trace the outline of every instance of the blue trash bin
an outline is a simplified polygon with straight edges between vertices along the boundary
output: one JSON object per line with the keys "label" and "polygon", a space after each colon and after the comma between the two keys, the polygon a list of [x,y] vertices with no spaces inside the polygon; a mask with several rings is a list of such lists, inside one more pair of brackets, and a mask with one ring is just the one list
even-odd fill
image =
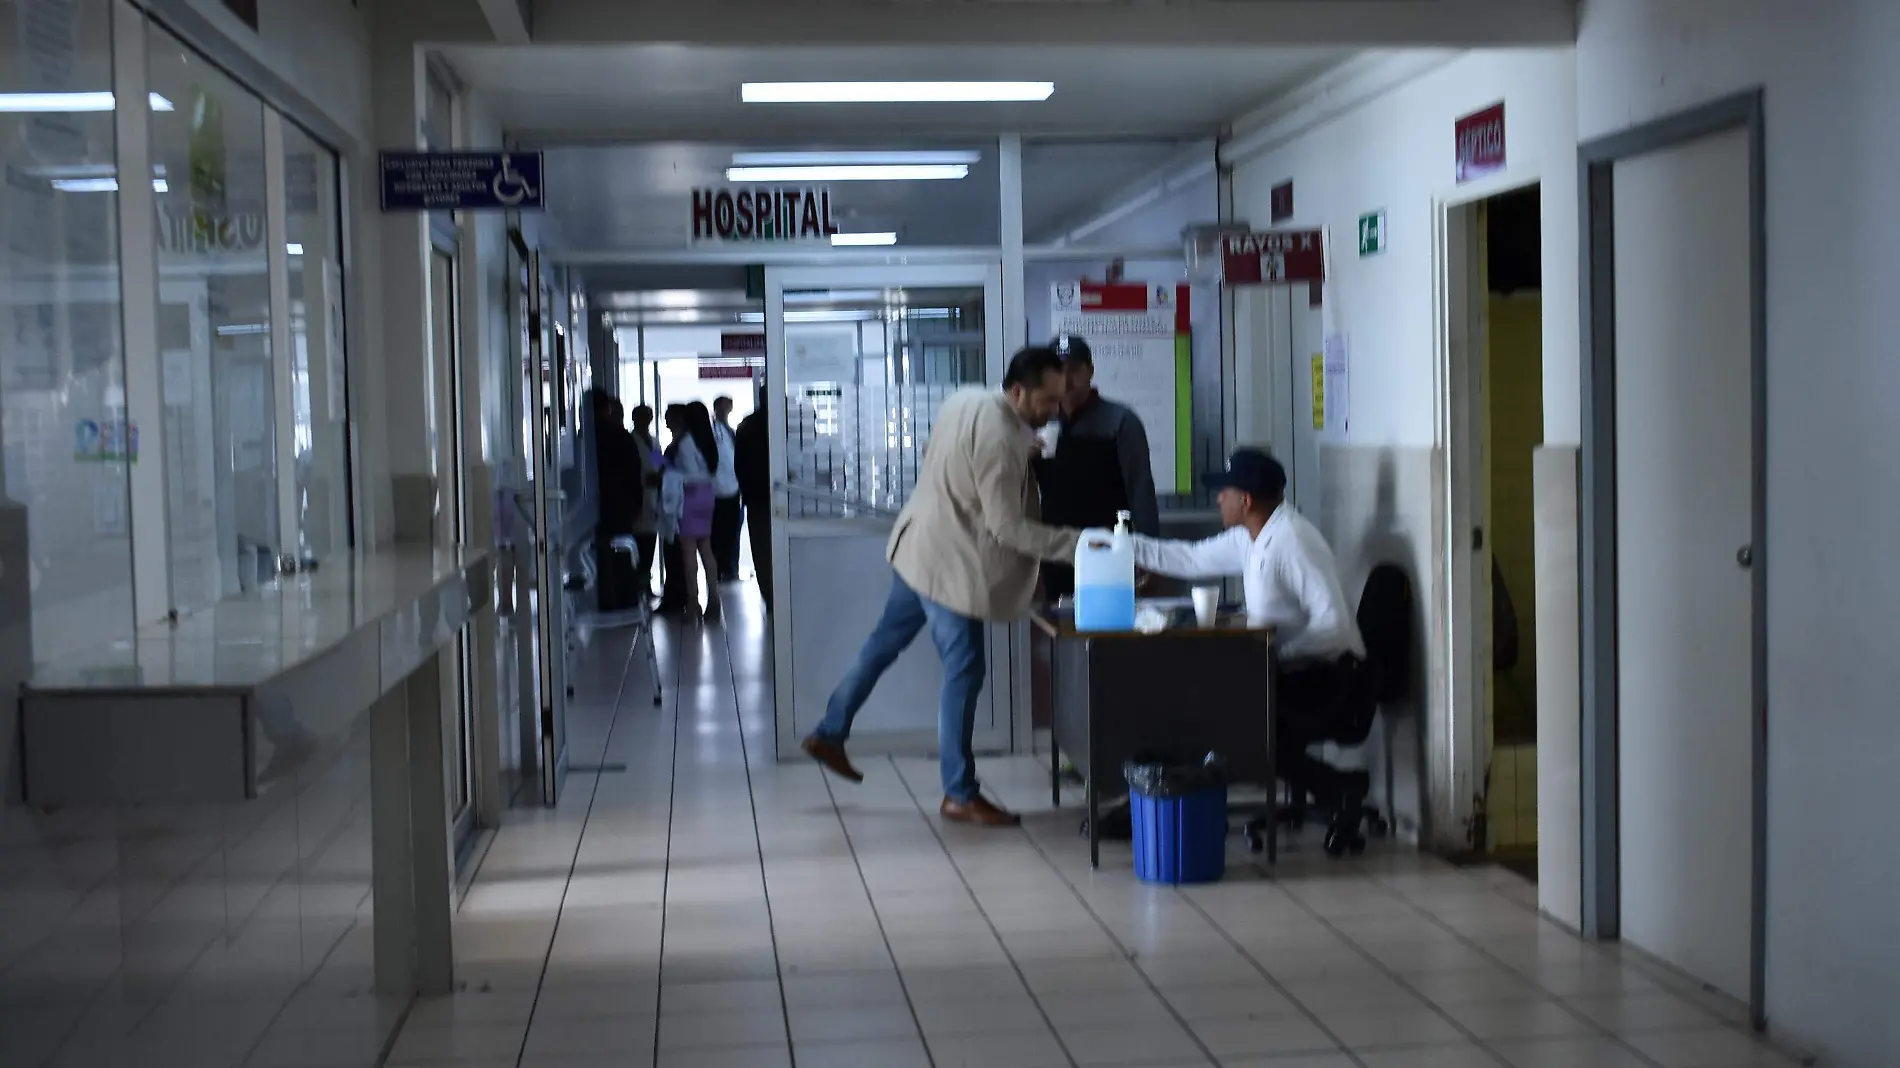
{"label": "blue trash bin", "polygon": [[1215,882],[1224,876],[1227,832],[1227,786],[1220,765],[1211,758],[1202,764],[1129,763],[1124,770],[1128,782],[1135,874],[1143,881],[1172,885]]}

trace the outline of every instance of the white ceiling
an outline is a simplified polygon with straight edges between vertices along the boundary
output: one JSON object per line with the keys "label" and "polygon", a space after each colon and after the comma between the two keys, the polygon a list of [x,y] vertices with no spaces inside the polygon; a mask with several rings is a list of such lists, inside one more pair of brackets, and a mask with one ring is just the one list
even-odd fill
{"label": "white ceiling", "polygon": [[[1131,185],[1203,152],[1211,159],[1214,135],[1233,119],[1298,85],[1351,54],[1337,49],[1183,46],[1148,48],[1014,45],[765,47],[620,44],[595,46],[452,46],[440,53],[517,143],[545,147],[552,242],[567,251],[598,253],[686,247],[692,189],[721,185],[735,150],[970,148],[984,153],[967,178],[955,181],[835,183],[831,188],[838,221],[846,231],[897,231],[907,246],[996,245],[999,190],[995,140],[1000,131],[1024,133],[1024,236],[1032,243],[1049,241],[1089,218]],[[739,98],[746,80],[1052,80],[1057,88],[1049,101],[1016,104],[746,105]]]}
{"label": "white ceiling", "polygon": [[[992,134],[1005,130],[1092,135],[1212,133],[1225,123],[1347,57],[1338,49],[1235,47],[1064,47],[993,45],[786,48],[625,44],[596,46],[450,46],[440,52],[454,70],[482,93],[504,128],[519,139],[549,143],[579,140],[692,140],[836,137],[840,134]],[[1051,100],[1033,104],[793,106],[744,105],[739,100],[743,81],[858,80],[1052,80],[1057,87]]]}
{"label": "white ceiling", "polygon": [[[580,145],[547,149],[545,170],[549,210],[556,220],[553,237],[565,251],[597,252],[685,248],[690,239],[692,190],[724,186],[724,170],[738,150],[837,148],[837,144],[655,142],[635,145]],[[835,221],[847,232],[894,231],[906,246],[970,246],[999,244],[1000,183],[995,142],[894,138],[876,144],[888,150],[951,147],[978,151],[981,157],[964,180],[838,183],[829,186]],[[1024,146],[1023,183],[1025,237],[1031,244],[1048,242],[1083,221],[1139,180],[1201,154],[1212,161],[1214,141],[1183,142],[1165,138],[1107,142],[1031,141]],[[1210,183],[1206,218],[1217,212]]]}

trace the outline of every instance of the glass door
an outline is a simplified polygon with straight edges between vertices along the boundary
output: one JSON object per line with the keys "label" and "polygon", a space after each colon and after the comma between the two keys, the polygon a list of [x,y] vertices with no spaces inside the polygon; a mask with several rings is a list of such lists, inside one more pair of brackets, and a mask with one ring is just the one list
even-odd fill
{"label": "glass door", "polygon": [[[959,388],[1000,382],[1004,364],[999,263],[768,269],[766,273],[767,394],[774,486],[773,548],[775,687],[779,752],[787,755],[822,716],[828,696],[875,623],[888,593],[890,572],[883,553],[895,518],[914,488],[932,423],[944,400]],[[916,642],[883,677],[853,733],[853,752],[929,753],[936,745],[940,663],[927,638]],[[1009,749],[1011,700],[1008,685],[1008,627],[994,627],[989,645],[991,677],[978,706],[977,748],[991,753]]]}

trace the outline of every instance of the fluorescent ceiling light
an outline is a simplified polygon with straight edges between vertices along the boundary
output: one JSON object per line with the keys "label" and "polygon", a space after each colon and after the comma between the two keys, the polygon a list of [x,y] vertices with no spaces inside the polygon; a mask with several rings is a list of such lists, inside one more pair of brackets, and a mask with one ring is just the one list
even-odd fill
{"label": "fluorescent ceiling light", "polygon": [[896,232],[865,232],[863,233],[839,233],[831,235],[830,241],[833,246],[887,246],[896,244],[897,236]]}
{"label": "fluorescent ceiling light", "polygon": [[729,167],[725,173],[729,182],[815,182],[952,180],[966,178],[970,169],[964,164],[931,164],[927,165],[843,165],[835,166]]}
{"label": "fluorescent ceiling light", "polygon": [[731,163],[736,166],[768,167],[834,165],[938,165],[975,164],[981,160],[981,153],[976,151],[906,151],[854,151],[734,152]]}
{"label": "fluorescent ceiling light", "polygon": [[288,243],[286,246],[287,254],[291,256],[300,256],[304,255],[304,248],[302,244],[298,243]]}
{"label": "fluorescent ceiling light", "polygon": [[[115,110],[115,96],[110,92],[78,92],[74,93],[0,93],[0,112],[23,113],[50,113],[105,112]],[[167,112],[175,110],[173,102],[155,92],[147,95],[152,110]]]}
{"label": "fluorescent ceiling light", "polygon": [[741,93],[742,101],[748,103],[906,103],[1044,101],[1054,92],[1054,82],[971,81],[967,82],[937,81],[909,81],[881,82],[862,81],[858,82],[781,82],[743,83]]}
{"label": "fluorescent ceiling light", "polygon": [[[78,193],[91,192],[117,192],[119,188],[117,178],[98,178],[56,179],[50,182],[54,189],[64,192]],[[168,183],[163,178],[153,179],[153,188],[156,193],[165,193],[169,191]]]}

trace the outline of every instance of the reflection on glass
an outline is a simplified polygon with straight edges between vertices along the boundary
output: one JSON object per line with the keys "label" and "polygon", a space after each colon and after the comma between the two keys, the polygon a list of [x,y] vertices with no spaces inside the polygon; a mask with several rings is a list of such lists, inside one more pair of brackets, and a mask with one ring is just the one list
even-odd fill
{"label": "reflection on glass", "polygon": [[980,286],[837,293],[786,293],[785,362],[787,374],[787,483],[795,488],[789,502],[792,516],[847,514],[853,504],[896,510],[907,501],[920,469],[924,447],[940,405],[954,390],[985,381],[986,339],[983,292]]}
{"label": "reflection on glass", "polygon": [[288,121],[284,127],[287,266],[291,304],[292,391],[299,526],[292,546],[299,559],[321,560],[348,547],[349,465],[347,439],[346,347],[337,156]]}
{"label": "reflection on glass", "polygon": [[[123,383],[114,124],[112,112],[0,113],[0,335],[0,636],[0,665],[16,670],[97,642],[130,636],[134,619],[126,459],[136,434],[127,422]],[[94,0],[54,5],[0,2],[0,93],[92,93],[112,90],[108,4]]]}
{"label": "reflection on glass", "polygon": [[184,612],[251,589],[269,576],[281,543],[278,529],[265,186],[262,145],[263,109],[259,101],[156,25],[147,29],[151,90],[176,104],[173,110],[152,112],[152,153],[168,179],[157,199],[158,254],[161,279],[159,329],[165,426],[173,603]]}

